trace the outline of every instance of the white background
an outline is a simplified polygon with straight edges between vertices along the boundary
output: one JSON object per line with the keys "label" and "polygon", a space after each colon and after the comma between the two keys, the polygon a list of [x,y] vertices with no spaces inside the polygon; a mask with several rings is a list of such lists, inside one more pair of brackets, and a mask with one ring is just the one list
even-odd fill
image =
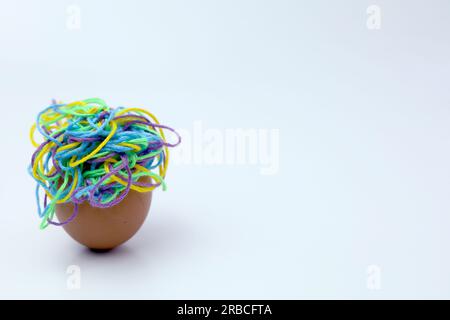
{"label": "white background", "polygon": [[[1,155],[0,298],[268,298],[450,298],[449,218],[450,200],[450,120],[449,60],[450,2],[442,0],[426,1],[274,1],[50,1],[0,1],[0,39]],[[70,101],[99,96],[112,105],[141,106],[153,111],[167,125],[190,130],[198,119],[207,128],[259,128],[280,130],[280,169],[277,175],[263,176],[255,165],[233,166],[173,165],[167,178],[168,192],[156,191],[150,215],[140,232],[127,244],[105,255],[93,254],[70,239],[61,228],[52,227],[40,232],[34,197],[34,184],[26,171],[33,150],[28,141],[28,130],[38,112],[53,98]],[[373,3],[381,7],[381,30],[368,30],[366,8]],[[67,290],[67,266],[78,265],[81,269],[81,290]],[[67,28],[67,6],[76,4],[81,10],[81,30]],[[380,288],[371,288],[367,268],[375,264],[379,269]]]}

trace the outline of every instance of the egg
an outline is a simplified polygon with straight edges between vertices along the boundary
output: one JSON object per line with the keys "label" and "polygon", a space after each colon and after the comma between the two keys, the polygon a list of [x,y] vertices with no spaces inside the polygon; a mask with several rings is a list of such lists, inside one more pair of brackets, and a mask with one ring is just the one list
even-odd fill
{"label": "egg", "polygon": [[[103,99],[91,98],[66,104],[54,102],[39,113],[30,130],[30,141],[36,148],[31,158],[31,163],[28,169],[30,174],[37,184],[35,195],[37,203],[38,214],[41,219],[40,229],[46,229],[49,225],[60,226],[77,242],[95,251],[105,251],[110,250],[126,242],[140,229],[148,214],[152,199],[152,192],[159,187],[166,191],[165,177],[169,161],[169,149],[181,143],[181,136],[173,129],[160,123],[152,113],[142,108],[110,107]],[[172,132],[177,138],[174,143],[168,142],[165,137],[164,131]],[[45,140],[39,144],[34,137],[37,131]],[[40,190],[44,190],[43,206],[41,204],[41,195]]]}
{"label": "egg", "polygon": [[[94,251],[108,251],[124,243],[128,240],[133,237],[143,224],[147,217],[152,200],[152,192],[142,193],[134,191],[130,191],[126,197],[121,202],[114,206],[107,208],[101,208],[93,207],[87,202],[79,205],[78,214],[73,221],[63,226],[64,230],[76,241]],[[72,215],[74,208],[74,203],[56,204],[56,215],[59,221],[65,221]]]}

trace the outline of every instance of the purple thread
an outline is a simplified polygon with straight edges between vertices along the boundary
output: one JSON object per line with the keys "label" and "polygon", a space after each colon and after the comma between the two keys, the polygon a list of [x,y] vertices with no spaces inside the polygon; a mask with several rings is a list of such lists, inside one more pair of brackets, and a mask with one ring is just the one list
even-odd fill
{"label": "purple thread", "polygon": [[58,226],[62,226],[67,224],[74,220],[78,214],[78,204],[76,203],[74,203],[74,209],[72,215],[66,220],[62,222],[55,222],[49,219],[47,219],[48,222],[53,225]]}
{"label": "purple thread", "polygon": [[[110,167],[110,172],[102,177],[95,185],[93,189],[90,192],[89,197],[89,201],[92,206],[102,208],[107,208],[115,205],[123,200],[123,199],[128,193],[131,187],[132,175],[131,170],[128,164],[128,157],[125,155],[121,156],[122,163],[115,169]],[[115,199],[108,203],[104,204],[99,201],[95,201],[95,193],[99,188],[102,183],[117,173],[124,168],[127,170],[128,176],[128,180],[126,189],[122,193],[122,194]]]}

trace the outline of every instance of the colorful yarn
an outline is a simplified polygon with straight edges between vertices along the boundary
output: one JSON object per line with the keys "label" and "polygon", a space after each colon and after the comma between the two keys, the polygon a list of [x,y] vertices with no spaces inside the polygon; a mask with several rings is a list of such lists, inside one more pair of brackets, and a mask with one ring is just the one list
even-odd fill
{"label": "colorful yarn", "polygon": [[[156,117],[148,111],[139,108],[109,107],[103,100],[95,98],[66,104],[53,103],[38,114],[36,122],[30,130],[30,140],[37,149],[33,154],[29,171],[37,183],[36,194],[39,217],[43,218],[39,228],[44,229],[50,224],[63,225],[72,221],[78,213],[78,205],[86,201],[93,207],[106,208],[116,205],[125,198],[129,191],[149,192],[160,186],[165,190],[166,185],[164,180],[169,160],[169,147],[174,147],[181,142],[181,137],[171,128],[160,124]],[[53,221],[56,205],[70,202],[74,204],[73,214],[66,221],[60,222]],[[164,130],[170,131],[176,135],[177,141],[172,144],[166,141]],[[34,137],[36,129],[45,139],[41,144],[35,142]],[[42,208],[39,193],[40,187],[45,191]],[[142,182],[142,177],[150,177],[149,182]]]}

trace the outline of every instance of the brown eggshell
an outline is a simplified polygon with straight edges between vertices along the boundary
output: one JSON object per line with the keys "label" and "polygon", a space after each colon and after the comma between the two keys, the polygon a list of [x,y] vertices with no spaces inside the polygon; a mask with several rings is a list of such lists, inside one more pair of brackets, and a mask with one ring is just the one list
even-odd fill
{"label": "brown eggshell", "polygon": [[[130,191],[126,197],[118,204],[109,208],[97,208],[90,206],[87,202],[79,205],[78,214],[74,220],[63,226],[64,230],[75,240],[93,250],[102,251],[111,249],[116,247],[130,239],[138,230],[142,225],[146,218],[151,204],[152,196],[152,192],[142,193],[134,191]],[[56,205],[56,215],[59,221],[65,221],[72,215],[74,207],[72,203],[66,203]]]}

